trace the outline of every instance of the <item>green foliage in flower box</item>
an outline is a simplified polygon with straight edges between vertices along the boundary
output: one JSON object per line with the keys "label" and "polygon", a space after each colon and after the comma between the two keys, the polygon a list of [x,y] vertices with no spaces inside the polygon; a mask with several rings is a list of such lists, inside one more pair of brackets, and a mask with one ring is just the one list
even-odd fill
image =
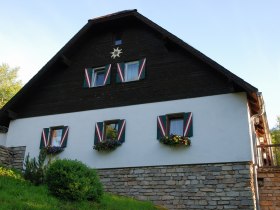
{"label": "green foliage in flower box", "polygon": [[189,146],[191,145],[191,141],[188,137],[184,137],[179,135],[175,135],[171,134],[170,136],[165,136],[160,139],[160,142],[167,145],[176,146]]}
{"label": "green foliage in flower box", "polygon": [[122,143],[117,140],[103,140],[105,141],[98,142],[98,143],[94,145],[93,149],[97,150],[98,151],[110,151],[115,149],[119,146],[122,145],[120,144]]}

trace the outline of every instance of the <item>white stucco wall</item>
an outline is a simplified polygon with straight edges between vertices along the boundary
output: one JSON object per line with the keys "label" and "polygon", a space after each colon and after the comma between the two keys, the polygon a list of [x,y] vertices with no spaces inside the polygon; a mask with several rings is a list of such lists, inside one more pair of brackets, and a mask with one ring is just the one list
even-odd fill
{"label": "white stucco wall", "polygon": [[7,135],[6,133],[0,133],[0,145],[5,146],[6,145],[6,141]]}
{"label": "white stucco wall", "polygon": [[[138,166],[209,163],[248,161],[252,160],[246,95],[243,93],[195,98],[121,107],[47,116],[19,119],[11,122],[6,144],[8,146],[13,146],[26,145],[27,149],[26,154],[30,153],[31,156],[38,156],[39,150],[40,140],[42,129],[53,126],[65,125],[69,125],[69,132],[67,148],[58,156],[61,158],[68,158],[81,160],[92,167],[101,168],[108,168]],[[161,115],[179,112],[193,112],[193,130],[192,145],[188,148],[173,148],[160,144],[156,138],[157,128],[156,120],[158,115]],[[92,149],[94,139],[95,123],[98,122],[113,119],[126,119],[126,138],[125,143],[114,151],[109,153],[101,153]]]}

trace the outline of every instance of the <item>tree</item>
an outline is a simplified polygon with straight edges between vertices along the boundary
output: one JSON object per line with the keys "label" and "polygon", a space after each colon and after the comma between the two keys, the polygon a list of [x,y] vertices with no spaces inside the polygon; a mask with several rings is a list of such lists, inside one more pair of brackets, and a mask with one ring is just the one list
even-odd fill
{"label": "tree", "polygon": [[277,122],[275,127],[272,129],[271,128],[270,134],[271,132],[272,143],[275,144],[280,144],[280,116],[277,117]]}
{"label": "tree", "polygon": [[[277,117],[277,122],[276,126],[272,129],[271,130],[270,132],[272,140],[272,144],[280,144],[280,116]],[[280,147],[278,146],[276,146],[272,148],[273,154],[274,165],[280,166]]]}
{"label": "tree", "polygon": [[17,74],[19,69],[18,67],[14,68],[11,68],[8,64],[4,64],[4,63],[0,65],[0,109],[20,90],[22,86],[22,84],[21,80],[18,80],[18,76]]}

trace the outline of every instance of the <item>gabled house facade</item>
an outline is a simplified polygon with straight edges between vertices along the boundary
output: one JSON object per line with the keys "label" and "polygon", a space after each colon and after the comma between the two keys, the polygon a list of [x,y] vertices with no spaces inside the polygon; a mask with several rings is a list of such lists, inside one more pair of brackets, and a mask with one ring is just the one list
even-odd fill
{"label": "gabled house facade", "polygon": [[[0,143],[6,147],[26,146],[25,155],[37,156],[41,148],[47,148],[50,153],[55,153],[60,158],[78,159],[91,167],[97,168],[107,191],[151,201],[171,209],[216,209],[223,208],[252,209],[257,208],[257,192],[255,168],[256,158],[255,147],[257,137],[267,138],[267,124],[262,106],[263,100],[257,89],[134,10],[128,10],[90,20],[0,111],[0,125],[3,131],[0,135]],[[114,150],[102,151],[116,146]],[[179,146],[169,145],[180,142]],[[258,119],[258,124],[253,123]]]}

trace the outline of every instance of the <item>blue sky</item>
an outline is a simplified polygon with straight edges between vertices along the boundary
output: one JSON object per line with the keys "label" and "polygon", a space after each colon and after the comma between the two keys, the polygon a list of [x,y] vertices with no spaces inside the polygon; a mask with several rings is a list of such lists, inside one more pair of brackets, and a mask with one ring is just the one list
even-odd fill
{"label": "blue sky", "polygon": [[170,1],[164,0],[159,1],[143,0],[108,0],[104,1],[92,0],[50,0],[46,1],[34,0],[10,0],[1,2],[0,15],[0,63],[7,63],[12,67],[20,66],[19,78],[25,83],[41,69],[55,54],[71,38],[86,24],[89,19],[126,9],[136,9],[142,14],[166,29],[232,72],[259,89],[263,94],[266,104],[266,109],[270,127],[274,126],[276,122],[276,116],[280,115],[280,37],[280,1],[276,0],[230,0],[226,1],[222,0],[174,0]]}

